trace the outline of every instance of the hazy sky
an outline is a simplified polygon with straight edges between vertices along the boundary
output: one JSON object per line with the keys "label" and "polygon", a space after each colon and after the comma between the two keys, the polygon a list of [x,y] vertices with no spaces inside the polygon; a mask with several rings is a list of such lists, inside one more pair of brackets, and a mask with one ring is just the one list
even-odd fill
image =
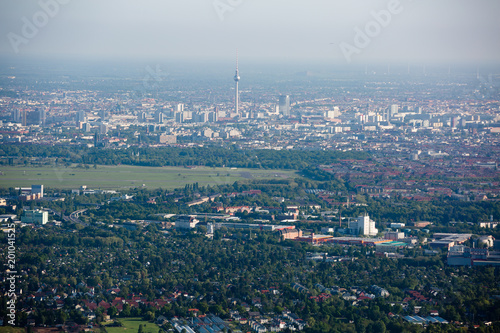
{"label": "hazy sky", "polygon": [[[0,55],[21,56],[56,56],[101,57],[121,59],[136,58],[209,58],[233,59],[238,47],[241,59],[301,60],[362,63],[373,61],[423,62],[427,61],[450,62],[480,62],[500,60],[500,0],[272,0],[50,0],[0,0]],[[378,23],[374,13],[379,13]],[[40,26],[33,30],[33,23]],[[368,32],[368,39],[364,36]]]}

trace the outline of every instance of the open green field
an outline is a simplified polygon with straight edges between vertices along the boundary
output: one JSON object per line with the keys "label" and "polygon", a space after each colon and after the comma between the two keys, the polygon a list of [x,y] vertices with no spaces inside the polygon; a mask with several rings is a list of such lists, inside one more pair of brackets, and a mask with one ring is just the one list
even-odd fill
{"label": "open green field", "polygon": [[144,333],[158,333],[159,329],[159,325],[145,321],[140,318],[119,318],[118,320],[122,323],[123,327],[106,327],[106,331],[109,333],[137,333],[140,325],[143,324]]}
{"label": "open green field", "polygon": [[[0,333],[25,333],[26,331],[25,329],[20,327],[4,326],[0,326]],[[4,319],[4,320],[6,324],[8,320],[11,320],[7,317],[5,318]]]}
{"label": "open green field", "polygon": [[217,168],[199,167],[192,169],[180,167],[154,167],[122,166],[97,166],[97,170],[92,167],[88,169],[73,167],[46,167],[4,166],[0,168],[0,187],[6,188],[13,187],[29,187],[33,184],[42,184],[47,188],[76,189],[83,185],[93,189],[122,189],[140,187],[144,184],[148,188],[157,188],[170,189],[183,187],[187,184],[198,182],[200,186],[223,184],[231,184],[237,181],[247,179],[277,179],[293,177],[296,171],[290,170],[233,169],[229,168]]}

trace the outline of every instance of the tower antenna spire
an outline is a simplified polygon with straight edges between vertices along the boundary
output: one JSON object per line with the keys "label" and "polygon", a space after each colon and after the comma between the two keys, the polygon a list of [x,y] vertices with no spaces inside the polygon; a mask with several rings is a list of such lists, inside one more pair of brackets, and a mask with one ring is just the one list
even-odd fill
{"label": "tower antenna spire", "polygon": [[238,83],[240,79],[239,73],[238,60],[238,50],[237,48],[236,57],[236,70],[234,78],[235,84],[235,103],[234,110],[237,118],[239,115],[239,88]]}

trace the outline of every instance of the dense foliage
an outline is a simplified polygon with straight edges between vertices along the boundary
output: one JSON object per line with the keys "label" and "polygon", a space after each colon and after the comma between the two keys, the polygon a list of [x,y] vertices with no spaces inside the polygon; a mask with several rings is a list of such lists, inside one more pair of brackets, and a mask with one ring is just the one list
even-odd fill
{"label": "dense foliage", "polygon": [[[128,297],[129,293],[140,294],[152,300],[177,290],[190,296],[181,297],[159,310],[146,307],[128,309],[125,315],[145,315],[188,316],[188,309],[197,308],[203,313],[212,312],[226,318],[230,310],[238,310],[245,315],[244,303],[252,304],[252,300],[258,297],[264,313],[278,313],[286,308],[296,313],[308,322],[307,332],[346,331],[366,332],[383,331],[380,327],[392,332],[421,331],[418,327],[405,323],[400,319],[389,317],[389,313],[398,314],[412,313],[414,306],[421,306],[421,315],[433,309],[450,320],[470,322],[499,319],[500,304],[489,297],[498,291],[498,268],[486,267],[471,269],[445,267],[441,257],[396,260],[376,257],[359,248],[325,247],[315,249],[304,243],[280,242],[274,234],[257,231],[251,235],[244,231],[217,230],[214,239],[209,239],[200,234],[179,234],[172,231],[166,236],[153,225],[131,231],[121,228],[114,229],[90,227],[82,229],[69,225],[64,228],[55,227],[36,230],[20,229],[18,241],[19,253],[18,270],[29,273],[19,280],[25,295],[56,288],[58,294],[79,292],[83,293],[94,287],[96,300],[111,301],[115,296]],[[354,303],[335,296],[323,302],[313,301],[310,296],[319,294],[317,283],[327,286],[338,286],[342,288],[368,288],[375,283],[391,292],[390,297]],[[66,299],[63,310],[52,310],[47,301],[36,301],[21,296],[22,306],[36,305],[36,324],[56,324],[69,318],[82,322],[81,314],[72,311],[80,296],[75,299]],[[308,251],[324,251],[331,255],[354,255],[358,260],[335,263],[310,261],[305,258]],[[440,291],[432,302],[411,302],[405,311],[400,305],[409,289],[416,289],[429,296],[431,289]],[[310,290],[310,294],[299,293],[291,288],[293,283],[300,283]],[[111,295],[107,290],[112,287],[121,289],[119,295]],[[0,307],[0,316],[5,315],[6,307],[4,302]],[[24,325],[27,317],[21,314],[18,319]],[[277,289],[277,294],[266,292]]]}
{"label": "dense foliage", "polygon": [[220,147],[204,147],[182,148],[177,147],[143,148],[132,147],[128,149],[105,149],[89,148],[83,145],[75,145],[71,146],[63,145],[50,146],[32,145],[5,145],[1,147],[0,155],[19,158],[26,158],[34,156],[41,158],[53,158],[58,163],[79,163],[84,164],[115,165],[119,164],[145,166],[185,166],[234,167],[276,169],[301,169],[318,161],[325,163],[332,163],[341,159],[366,159],[369,155],[365,153],[353,151],[346,152],[338,151],[306,150],[241,150],[233,146],[228,149],[220,149]]}

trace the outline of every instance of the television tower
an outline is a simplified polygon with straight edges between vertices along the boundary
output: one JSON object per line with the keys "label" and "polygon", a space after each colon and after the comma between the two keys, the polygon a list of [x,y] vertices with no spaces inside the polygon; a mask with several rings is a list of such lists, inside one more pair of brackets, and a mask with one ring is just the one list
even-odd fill
{"label": "television tower", "polygon": [[239,115],[239,90],[238,83],[240,79],[238,65],[238,53],[237,51],[236,64],[236,70],[234,78],[235,84],[235,112],[238,117]]}

